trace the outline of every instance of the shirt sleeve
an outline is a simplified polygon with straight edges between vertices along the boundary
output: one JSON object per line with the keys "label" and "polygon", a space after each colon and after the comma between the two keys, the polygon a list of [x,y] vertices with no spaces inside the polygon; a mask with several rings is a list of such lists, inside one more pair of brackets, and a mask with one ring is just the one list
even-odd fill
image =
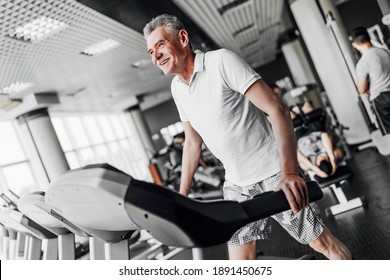
{"label": "shirt sleeve", "polygon": [[247,90],[253,83],[261,78],[261,76],[253,70],[251,66],[242,59],[236,54],[228,50],[224,49],[221,52],[219,67],[221,73],[223,78],[226,83],[231,89],[240,93],[244,95]]}
{"label": "shirt sleeve", "polygon": [[180,119],[183,122],[188,122],[189,120],[186,114],[181,107],[180,102],[177,97],[174,85],[175,79],[173,79],[171,86],[171,90],[174,101],[176,105],[176,107],[178,111]]}
{"label": "shirt sleeve", "polygon": [[368,65],[363,61],[361,60],[357,63],[356,67],[357,77],[360,78],[366,78],[368,75]]}

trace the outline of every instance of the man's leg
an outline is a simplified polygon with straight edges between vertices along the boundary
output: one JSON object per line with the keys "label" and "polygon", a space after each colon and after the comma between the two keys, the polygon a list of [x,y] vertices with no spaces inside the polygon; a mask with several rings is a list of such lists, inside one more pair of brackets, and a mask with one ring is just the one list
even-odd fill
{"label": "man's leg", "polygon": [[337,239],[323,223],[319,215],[320,212],[318,207],[315,203],[308,204],[310,205],[295,215],[290,210],[273,216],[273,217],[286,231],[299,242],[303,244],[307,244],[316,251],[322,254],[329,259],[341,259],[339,260],[351,259],[351,253],[344,244]]}
{"label": "man's leg", "polygon": [[229,245],[228,247],[229,255],[229,259],[232,260],[255,260],[256,258],[256,252],[257,248],[256,245],[257,241],[253,241],[251,242],[246,244],[238,245]]}
{"label": "man's leg", "polygon": [[[335,238],[330,231],[324,224],[320,216],[320,210],[316,203],[310,203],[308,207],[295,214],[290,210],[272,216],[292,237],[302,244],[309,244],[310,247],[323,254],[330,259],[351,259],[351,254],[345,245]],[[274,190],[276,185],[280,180],[280,175],[272,180],[268,180],[264,186],[266,191]]]}
{"label": "man's leg", "polygon": [[381,93],[378,97],[373,100],[374,110],[375,110],[377,114],[378,120],[386,135],[390,133],[390,92],[383,92],[385,93]]}
{"label": "man's leg", "polygon": [[[256,259],[256,240],[261,239],[269,239],[271,232],[271,224],[269,218],[264,218],[266,219],[259,220],[246,225],[235,232],[228,243],[229,258],[235,260],[252,260]],[[224,182],[223,192],[224,198],[228,200],[233,200],[241,202],[250,199],[255,196],[265,191],[260,183],[258,183],[242,187],[233,184],[227,181]]]}
{"label": "man's leg", "polygon": [[334,236],[326,226],[325,226],[323,231],[319,237],[308,245],[316,251],[325,255],[328,259],[335,260],[348,260],[352,259],[351,254],[347,247]]}

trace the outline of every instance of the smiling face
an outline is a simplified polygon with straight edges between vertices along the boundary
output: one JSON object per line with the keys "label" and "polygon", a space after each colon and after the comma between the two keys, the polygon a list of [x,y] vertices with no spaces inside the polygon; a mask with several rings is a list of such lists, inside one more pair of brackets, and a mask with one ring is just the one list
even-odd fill
{"label": "smiling face", "polygon": [[183,70],[184,61],[186,54],[186,50],[188,35],[185,30],[180,30],[179,35],[175,36],[171,34],[166,31],[164,26],[157,28],[147,36],[147,44],[148,52],[151,56],[153,63],[157,66],[163,71],[165,75],[178,74]]}

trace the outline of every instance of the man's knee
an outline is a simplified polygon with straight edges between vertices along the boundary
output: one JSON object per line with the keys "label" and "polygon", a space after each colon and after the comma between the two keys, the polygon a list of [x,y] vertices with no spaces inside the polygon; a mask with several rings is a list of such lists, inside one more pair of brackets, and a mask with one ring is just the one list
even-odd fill
{"label": "man's knee", "polygon": [[325,226],[322,232],[317,239],[308,244],[313,249],[327,256],[332,249],[332,248],[337,247],[337,244],[340,243],[327,227]]}
{"label": "man's knee", "polygon": [[257,244],[256,240],[246,244],[238,245],[229,245],[228,247],[229,255],[229,259],[232,260],[255,260],[256,258],[256,252]]}
{"label": "man's knee", "polygon": [[310,247],[316,251],[322,253],[322,254],[326,254],[329,249],[329,241],[324,234],[326,235],[325,230],[324,230],[322,234],[316,239],[310,243],[309,244]]}

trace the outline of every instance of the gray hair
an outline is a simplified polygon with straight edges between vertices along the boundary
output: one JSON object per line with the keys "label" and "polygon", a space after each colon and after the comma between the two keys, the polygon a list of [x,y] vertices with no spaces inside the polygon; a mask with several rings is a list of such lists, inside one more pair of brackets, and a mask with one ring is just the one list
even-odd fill
{"label": "gray hair", "polygon": [[147,23],[143,29],[143,34],[145,38],[145,39],[156,29],[162,26],[165,26],[165,30],[170,34],[176,36],[178,36],[178,34],[181,29],[185,29],[185,28],[182,22],[175,16],[167,14],[163,14],[154,18],[148,23]]}

